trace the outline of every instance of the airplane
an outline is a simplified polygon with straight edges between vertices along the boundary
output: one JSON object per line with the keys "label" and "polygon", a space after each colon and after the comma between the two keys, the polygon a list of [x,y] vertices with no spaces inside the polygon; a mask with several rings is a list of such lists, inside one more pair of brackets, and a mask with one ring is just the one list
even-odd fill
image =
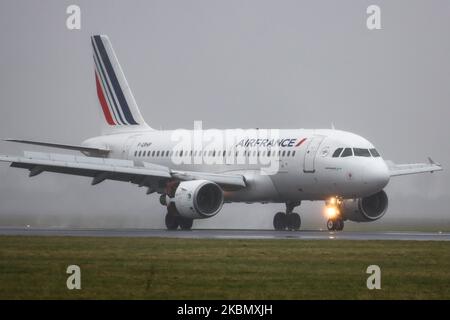
{"label": "airplane", "polygon": [[392,177],[438,171],[443,167],[429,158],[427,163],[397,164],[383,159],[373,144],[366,139],[354,133],[333,129],[267,129],[189,130],[155,130],[148,125],[143,118],[109,39],[106,35],[93,35],[91,39],[95,72],[95,84],[101,118],[101,135],[87,139],[79,145],[73,145],[42,141],[15,139],[4,139],[8,141],[81,152],[83,155],[62,154],[25,151],[23,156],[0,156],[0,161],[11,163],[11,167],[29,170],[30,178],[46,172],[74,175],[92,178],[92,186],[107,180],[130,182],[147,189],[147,194],[157,193],[161,204],[165,207],[165,223],[168,230],[191,230],[194,220],[211,218],[220,212],[224,203],[242,202],[247,203],[279,203],[285,205],[285,210],[277,212],[273,219],[274,230],[300,230],[302,218],[293,210],[304,201],[324,201],[328,231],[341,231],[344,227],[344,221],[363,222],[374,222],[385,215],[388,205],[388,197],[384,189]]}

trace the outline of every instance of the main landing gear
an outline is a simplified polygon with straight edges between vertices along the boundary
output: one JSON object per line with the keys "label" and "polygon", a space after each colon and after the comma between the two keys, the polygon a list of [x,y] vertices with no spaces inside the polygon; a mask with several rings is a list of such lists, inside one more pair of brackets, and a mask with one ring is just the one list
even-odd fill
{"label": "main landing gear", "polygon": [[193,223],[193,219],[183,217],[179,215],[174,204],[172,202],[168,207],[167,213],[165,217],[165,223],[168,230],[176,230],[179,228],[182,230],[191,230]]}
{"label": "main landing gear", "polygon": [[301,220],[300,215],[292,211],[295,207],[300,205],[300,202],[287,202],[286,205],[286,212],[280,212],[276,213],[274,217],[273,222],[274,229],[278,231],[286,230],[299,230],[301,225]]}

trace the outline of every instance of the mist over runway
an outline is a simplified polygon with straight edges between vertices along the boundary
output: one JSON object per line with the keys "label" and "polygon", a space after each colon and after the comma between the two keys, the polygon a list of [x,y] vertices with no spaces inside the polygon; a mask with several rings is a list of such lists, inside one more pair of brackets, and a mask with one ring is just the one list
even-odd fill
{"label": "mist over runway", "polygon": [[188,231],[171,231],[160,229],[79,229],[57,228],[0,228],[0,236],[52,236],[59,237],[63,236],[74,237],[137,237],[160,238],[201,239],[253,239],[257,240],[268,239],[324,240],[389,240],[412,241],[450,241],[450,233],[444,232],[403,232],[399,231],[369,232],[334,232],[314,230],[292,231],[252,230],[239,230],[199,229]]}

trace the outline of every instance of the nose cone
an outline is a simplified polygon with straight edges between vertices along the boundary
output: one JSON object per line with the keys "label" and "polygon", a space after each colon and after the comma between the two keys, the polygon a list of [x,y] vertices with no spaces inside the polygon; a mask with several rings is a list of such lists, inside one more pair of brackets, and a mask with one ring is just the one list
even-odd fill
{"label": "nose cone", "polygon": [[368,188],[374,192],[380,191],[388,184],[390,177],[388,168],[386,164],[382,159],[379,158],[374,161],[370,161],[372,162],[364,168],[364,172],[363,177],[364,183]]}

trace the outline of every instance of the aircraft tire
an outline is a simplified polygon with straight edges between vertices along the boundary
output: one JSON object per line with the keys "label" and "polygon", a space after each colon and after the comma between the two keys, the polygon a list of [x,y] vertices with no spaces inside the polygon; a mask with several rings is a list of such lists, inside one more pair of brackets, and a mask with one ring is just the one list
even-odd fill
{"label": "aircraft tire", "polygon": [[327,229],[330,231],[335,231],[336,229],[336,225],[334,220],[330,219],[327,222]]}
{"label": "aircraft tire", "polygon": [[273,221],[273,225],[275,230],[280,231],[285,230],[286,228],[287,221],[287,217],[285,213],[283,212],[279,212],[275,214]]}
{"label": "aircraft tire", "polygon": [[294,212],[287,215],[287,226],[289,230],[294,230],[296,231],[300,229],[301,223],[301,219],[299,214]]}
{"label": "aircraft tire", "polygon": [[178,217],[177,216],[173,214],[168,212],[165,217],[165,221],[166,227],[168,230],[177,230],[177,229],[179,225]]}
{"label": "aircraft tire", "polygon": [[193,219],[181,217],[179,217],[179,225],[182,231],[183,230],[191,230],[193,223]]}
{"label": "aircraft tire", "polygon": [[342,231],[344,228],[344,221],[341,219],[337,219],[335,222],[336,226],[336,230],[338,231]]}

